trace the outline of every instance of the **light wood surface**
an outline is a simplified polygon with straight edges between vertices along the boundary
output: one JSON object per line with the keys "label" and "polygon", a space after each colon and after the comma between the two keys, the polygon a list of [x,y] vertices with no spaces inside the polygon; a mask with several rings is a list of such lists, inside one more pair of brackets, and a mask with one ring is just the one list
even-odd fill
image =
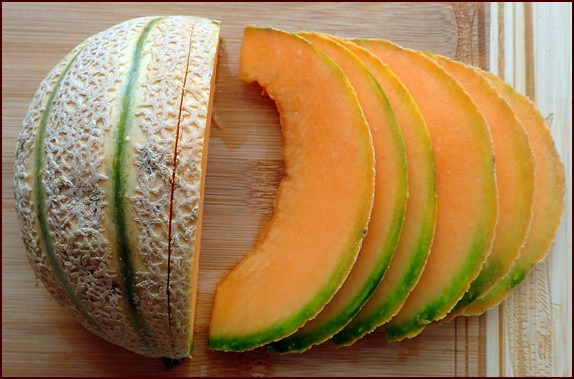
{"label": "light wood surface", "polygon": [[[299,355],[275,356],[262,349],[240,354],[207,351],[206,341],[214,287],[227,271],[251,249],[258,233],[271,215],[272,203],[282,170],[280,133],[277,112],[272,102],[261,98],[259,87],[242,83],[236,76],[242,32],[246,24],[277,27],[292,31],[306,30],[331,33],[344,37],[369,37],[386,38],[404,46],[454,57],[487,69],[495,57],[490,56],[492,7],[488,4],[458,3],[186,3],[2,3],[2,376],[273,376],[402,376],[406,375],[481,376],[492,373],[497,367],[529,364],[498,358],[505,352],[503,343],[513,336],[498,332],[499,323],[487,330],[487,324],[509,316],[499,312],[493,315],[457,319],[449,324],[428,328],[418,338],[389,345],[381,332],[373,333],[351,347],[336,349],[330,342]],[[35,278],[26,258],[15,215],[12,185],[14,150],[21,124],[33,95],[42,79],[61,58],[84,39],[115,24],[134,17],[160,14],[178,14],[208,17],[222,21],[222,44],[215,98],[216,124],[210,141],[199,284],[198,310],[195,331],[194,358],[167,372],[161,360],[141,357],[97,338],[73,321]],[[571,277],[549,277],[542,289],[563,288],[558,303],[568,311],[559,313],[557,321],[570,324],[551,328],[551,334],[571,332]],[[560,265],[560,257],[571,257],[571,238],[563,231],[571,226],[571,188],[568,184],[566,215],[548,264]],[[568,183],[571,178],[571,85],[568,109],[547,111],[569,115],[569,121],[553,125],[553,131],[564,138],[558,146],[567,167]],[[571,374],[571,363],[564,365],[560,357],[571,357],[571,338],[554,342],[549,353],[551,373]],[[539,345],[525,345],[517,356],[537,357]],[[533,321],[541,323],[555,321],[551,312]],[[564,68],[571,84],[571,57],[570,66]]]}
{"label": "light wood surface", "polygon": [[487,375],[495,376],[572,376],[572,174],[572,3],[539,3],[494,3],[490,5],[491,24],[490,43],[490,70],[498,75],[535,102],[546,121],[565,166],[566,180],[565,210],[551,250],[546,259],[536,266],[522,284],[516,287],[504,303],[487,313],[486,333],[487,343]]}

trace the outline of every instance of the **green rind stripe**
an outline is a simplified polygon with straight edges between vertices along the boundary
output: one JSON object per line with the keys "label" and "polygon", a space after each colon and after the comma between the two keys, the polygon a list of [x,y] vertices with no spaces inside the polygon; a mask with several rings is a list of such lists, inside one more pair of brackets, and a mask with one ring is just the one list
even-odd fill
{"label": "green rind stripe", "polygon": [[[274,352],[280,353],[304,351],[316,344],[322,343],[343,329],[361,309],[375,291],[386,271],[397,246],[402,228],[406,209],[407,193],[407,175],[401,175],[399,185],[401,189],[396,197],[401,197],[395,204],[395,208],[392,212],[393,218],[383,244],[379,246],[378,259],[374,268],[353,299],[351,299],[345,308],[317,329],[306,331],[304,327],[296,333],[279,341],[270,344],[269,349]],[[401,132],[394,113],[384,91],[379,83],[364,65],[365,76],[368,77],[382,108],[386,110],[390,121],[394,143],[400,146],[400,165],[399,172],[407,172],[407,159]]]}
{"label": "green rind stripe", "polygon": [[[269,349],[274,352],[280,353],[304,351],[310,348],[314,345],[325,341],[339,331],[354,317],[376,289],[388,266],[392,253],[385,252],[383,258],[376,264],[383,269],[374,272],[354,299],[338,315],[327,322],[318,329],[302,334],[295,334],[282,340],[273,343],[269,345]],[[400,227],[396,233],[397,238],[389,237],[388,243],[382,249],[387,251],[396,247],[396,241],[398,238]]]}
{"label": "green rind stripe", "polygon": [[482,268],[480,274],[471,284],[469,289],[459,301],[450,313],[458,314],[463,308],[470,304],[476,299],[483,294],[485,288],[489,286],[491,282],[493,277],[497,276],[501,271],[502,273],[501,264],[491,264]]}
{"label": "green rind stripe", "polygon": [[384,326],[385,335],[389,341],[399,340],[413,333],[421,330],[428,324],[433,321],[441,314],[451,310],[446,308],[452,305],[452,301],[460,291],[461,284],[468,281],[468,273],[473,271],[473,270],[483,257],[484,250],[491,244],[492,240],[491,236],[487,233],[481,233],[475,240],[470,250],[469,258],[456,277],[444,291],[443,294],[432,301],[414,317],[399,324],[394,324],[392,321]]}
{"label": "green rind stripe", "polygon": [[132,104],[131,94],[134,88],[138,75],[143,47],[146,39],[151,29],[161,18],[155,18],[146,25],[138,39],[127,81],[121,100],[121,111],[119,123],[117,127],[116,148],[112,166],[113,218],[116,229],[117,247],[121,278],[125,292],[125,300],[132,322],[135,331],[145,345],[151,345],[151,337],[145,320],[138,308],[136,297],[136,277],[132,263],[132,248],[129,243],[127,223],[124,200],[126,196],[126,182],[124,175],[126,168],[126,153],[127,145],[126,140],[130,127],[130,120]]}
{"label": "green rind stripe", "polygon": [[389,235],[381,249],[383,252],[379,260],[376,264],[379,269],[373,271],[363,286],[358,292],[358,295],[350,301],[342,311],[319,328],[302,334],[296,333],[289,337],[273,343],[269,345],[269,349],[274,352],[280,353],[304,351],[312,347],[312,345],[321,343],[332,337],[334,338],[357,314],[375,291],[389,266],[392,257],[397,245],[400,234],[402,224],[401,220],[405,212],[397,211],[393,225],[395,225]]}
{"label": "green rind stripe", "polygon": [[418,280],[426,262],[432,241],[434,226],[434,222],[427,222],[413,258],[404,274],[399,286],[391,293],[389,294],[387,299],[378,306],[376,311],[372,312],[366,316],[362,316],[360,320],[354,320],[342,330],[333,336],[334,343],[339,346],[347,345],[356,341],[371,332],[389,319],[396,310],[396,305],[404,301]]}
{"label": "green rind stripe", "polygon": [[[367,194],[372,187],[365,185],[363,199],[372,196],[371,201],[365,201],[361,210],[358,214],[359,221],[353,224],[360,225],[354,234],[353,244],[345,249],[341,254],[341,260],[323,288],[317,293],[315,297],[302,307],[301,310],[282,321],[262,331],[243,336],[227,335],[216,336],[210,333],[208,339],[208,348],[212,350],[241,352],[255,349],[261,346],[278,340],[291,334],[322,309],[334,295],[341,284],[341,279],[345,278],[352,263],[347,261],[352,257],[356,257],[360,244],[366,235],[368,218],[363,216],[371,214],[373,193]],[[352,86],[343,72],[330,57],[301,37],[298,37],[320,57],[324,64],[335,73],[338,80],[345,82],[345,86],[352,89]],[[370,136],[359,140],[362,144],[360,151],[365,153],[359,157],[369,162],[369,166],[374,167],[374,157],[372,143],[367,143],[371,138],[368,125],[365,125],[364,134]],[[272,28],[254,27],[253,30],[262,31],[268,31],[280,34],[284,32]],[[249,78],[245,76],[240,78],[249,83],[258,80],[253,77]],[[356,96],[354,100],[357,110],[361,109]],[[373,176],[366,175],[366,180],[374,180]],[[367,154],[368,150],[372,153]]]}
{"label": "green rind stripe", "polygon": [[[301,311],[293,315],[281,323],[260,332],[245,336],[216,336],[210,335],[208,341],[209,348],[213,350],[230,351],[234,351],[238,352],[255,349],[260,346],[273,342],[282,337],[290,334],[313,316],[327,301],[334,294],[334,288],[344,273],[346,265],[342,261],[338,268],[333,274],[328,284],[317,295],[314,299],[302,307]],[[350,251],[358,248],[354,244],[343,255],[346,257],[352,255]],[[364,237],[362,225],[360,230],[356,232],[357,240]]]}
{"label": "green rind stripe", "polygon": [[[484,295],[475,299],[466,306],[471,308],[474,313],[476,309],[480,309],[480,313],[484,312],[488,309],[498,304],[510,294],[511,290],[519,284],[523,282],[528,275],[535,263],[529,261],[527,262],[516,262],[509,273],[501,279]],[[462,310],[462,314],[466,314],[464,308]]]}
{"label": "green rind stripe", "polygon": [[63,80],[70,70],[79,55],[83,51],[83,47],[72,59],[64,69],[54,87],[48,100],[40,121],[37,140],[35,147],[35,169],[34,173],[35,183],[35,197],[37,208],[37,219],[40,229],[41,237],[48,261],[53,271],[69,298],[77,309],[87,322],[99,332],[104,334],[97,324],[79,300],[56,256],[53,243],[48,228],[45,204],[45,189],[42,180],[42,170],[44,163],[44,159],[43,148],[48,120],[51,114],[53,106],[53,102]]}

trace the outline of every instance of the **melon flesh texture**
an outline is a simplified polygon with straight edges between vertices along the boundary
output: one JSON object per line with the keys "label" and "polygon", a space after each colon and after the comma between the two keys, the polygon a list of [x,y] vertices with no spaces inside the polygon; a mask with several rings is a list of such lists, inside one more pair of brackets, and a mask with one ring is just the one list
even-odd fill
{"label": "melon flesh texture", "polygon": [[534,158],[525,129],[506,102],[476,69],[440,56],[430,56],[461,84],[481,111],[489,125],[496,159],[496,176],[499,204],[499,215],[492,250],[479,275],[472,283],[469,289],[455,307],[443,321],[448,321],[455,317],[469,304],[475,299],[483,295],[508,272],[519,253],[529,230],[535,191],[535,167]]}
{"label": "melon flesh texture", "polygon": [[341,288],[334,297],[316,317],[292,335],[271,345],[271,349],[276,352],[302,352],[317,344],[324,342],[346,325],[365,303],[376,288],[384,274],[397,245],[404,217],[407,197],[407,165],[404,144],[396,119],[383,91],[376,80],[362,62],[345,47],[323,35],[311,33],[298,33],[304,38],[335,61],[349,79],[356,92],[372,134],[376,161],[375,198],[368,232],[352,270]]}
{"label": "melon flesh texture", "polygon": [[253,250],[223,278],[216,288],[211,319],[208,344],[211,349],[230,351],[249,350],[292,334],[325,306],[341,286],[355,261],[367,228],[374,196],[374,154],[371,135],[354,90],[345,75],[335,63],[305,40],[294,34],[267,28],[246,27],[241,47],[239,77],[247,82],[257,81],[277,103],[284,141],[283,154],[286,174],[280,183],[276,197],[273,217],[259,237]]}
{"label": "melon flesh texture", "polygon": [[462,311],[464,315],[474,315],[481,314],[503,301],[514,287],[521,283],[531,270],[534,265],[544,259],[548,252],[558,227],[563,210],[563,201],[565,189],[565,177],[564,168],[556,149],[551,135],[540,113],[529,99],[516,92],[499,78],[489,73],[482,73],[498,92],[508,103],[525,128],[528,135],[535,157],[536,193],[533,208],[533,214],[529,232],[518,257],[514,262],[508,274],[499,281],[483,296],[475,300]]}
{"label": "melon flesh texture", "polygon": [[345,45],[361,59],[384,90],[397,119],[403,136],[407,156],[408,176],[408,197],[405,217],[398,245],[383,279],[373,294],[364,306],[345,328],[332,338],[338,346],[348,346],[387,321],[398,312],[410,292],[419,280],[429,254],[434,232],[436,215],[435,171],[431,140],[427,127],[418,107],[407,90],[390,69],[369,51],[349,41],[345,41],[337,38],[336,40]]}
{"label": "melon flesh texture", "polygon": [[25,120],[17,151],[15,174],[16,206],[29,259],[37,275],[61,304],[67,307],[86,328],[109,341],[146,356],[178,358],[189,357],[192,342],[195,280],[205,165],[209,115],[219,35],[219,24],[210,20],[190,17],[147,17],[126,21],[88,39],[50,73],[38,90]]}
{"label": "melon flesh texture", "polygon": [[360,44],[370,50],[389,66],[406,87],[417,104],[427,124],[433,146],[436,174],[437,218],[434,238],[429,257],[421,278],[398,313],[384,327],[388,340],[398,340],[419,334],[427,323],[444,318],[462,297],[478,274],[491,249],[498,213],[497,192],[495,178],[494,155],[488,125],[479,110],[457,81],[429,58],[417,52],[401,48],[384,40],[361,40]]}

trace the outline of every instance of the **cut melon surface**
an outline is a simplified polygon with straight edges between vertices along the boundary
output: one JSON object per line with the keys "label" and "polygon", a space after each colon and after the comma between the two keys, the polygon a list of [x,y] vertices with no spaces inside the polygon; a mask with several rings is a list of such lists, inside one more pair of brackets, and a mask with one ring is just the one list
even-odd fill
{"label": "cut melon surface", "polygon": [[478,70],[458,62],[439,56],[430,56],[460,83],[478,107],[489,124],[496,160],[496,177],[499,205],[499,215],[492,250],[479,275],[472,283],[469,289],[455,307],[443,321],[447,321],[457,316],[465,306],[484,294],[509,271],[520,251],[530,227],[535,190],[535,163],[528,136],[522,124],[516,117],[512,109],[481,74]]}
{"label": "cut melon surface", "polygon": [[463,315],[473,315],[480,314],[497,305],[507,297],[512,289],[524,280],[534,265],[544,259],[549,250],[559,224],[564,207],[565,177],[564,167],[558,154],[549,130],[542,116],[533,103],[526,97],[518,93],[510,86],[494,75],[487,73],[482,73],[498,92],[507,102],[523,125],[528,135],[534,154],[535,161],[536,191],[533,209],[533,214],[529,232],[517,258],[514,262],[508,274],[497,282],[484,296],[476,299],[463,310]]}
{"label": "cut melon surface", "polygon": [[381,87],[363,63],[348,49],[326,36],[314,33],[298,33],[304,38],[331,58],[344,72],[356,92],[372,134],[376,163],[375,198],[367,235],[360,250],[357,260],[345,282],[334,297],[318,315],[295,333],[270,345],[272,351],[281,353],[305,351],[314,345],[324,342],[346,325],[365,303],[378,285],[384,274],[397,245],[404,217],[407,197],[407,169],[406,154],[402,136],[394,114]]}
{"label": "cut melon surface", "polygon": [[[544,120],[532,102],[495,76],[443,57],[401,48],[384,40],[346,40],[326,34],[298,33],[247,26],[241,46],[239,78],[248,83],[258,83],[277,104],[282,131],[285,174],[278,187],[272,217],[259,236],[254,247],[217,285],[213,300],[208,340],[208,349],[240,352],[267,345],[272,352],[302,352],[331,338],[339,346],[348,346],[381,325],[390,342],[416,336],[428,323],[439,324],[460,315],[478,315],[502,302],[548,252],[561,219],[565,189],[565,170]],[[59,303],[88,330],[110,342],[145,356],[178,360],[192,355],[208,144],[220,34],[219,22],[194,16],[140,17],[117,25],[82,42],[49,73],[36,93],[25,119],[16,150],[14,184],[16,211],[27,256],[35,273]]]}
{"label": "cut melon surface", "polygon": [[343,283],[355,261],[367,230],[374,197],[374,154],[371,135],[355,92],[341,69],[329,58],[302,38],[294,34],[274,29],[247,26],[245,30],[241,48],[239,77],[249,83],[257,81],[276,102],[279,111],[284,143],[283,154],[286,174],[279,184],[272,218],[259,237],[253,250],[222,279],[216,288],[210,325],[208,346],[212,349],[228,351],[245,351],[278,340],[292,334],[326,305]]}
{"label": "cut melon surface", "polygon": [[89,38],[60,63],[46,78],[35,95],[19,138],[15,166],[16,207],[29,260],[36,273],[52,294],[89,330],[111,342],[143,355],[176,359],[190,356],[193,336],[197,261],[209,124],[219,41],[220,23],[202,18],[176,16],[172,17],[143,17],[124,22]]}
{"label": "cut melon surface", "polygon": [[498,213],[497,191],[495,179],[495,169],[493,149],[488,125],[479,110],[457,81],[429,58],[415,51],[401,48],[387,41],[379,40],[360,40],[359,44],[371,51],[389,66],[406,87],[420,109],[428,127],[433,147],[436,171],[437,216],[434,238],[430,254],[421,278],[398,313],[383,327],[388,340],[398,340],[419,334],[426,325],[447,315],[464,294],[478,274],[491,249]]}
{"label": "cut melon surface", "polygon": [[336,344],[340,346],[350,345],[388,320],[396,314],[419,279],[429,254],[434,232],[436,216],[435,171],[431,140],[426,124],[418,107],[405,87],[389,68],[378,58],[369,51],[349,41],[345,41],[337,38],[336,40],[343,44],[358,56],[368,68],[383,89],[398,121],[405,145],[407,157],[408,183],[408,197],[405,217],[398,245],[383,279],[373,294],[364,306],[345,328],[333,337]]}

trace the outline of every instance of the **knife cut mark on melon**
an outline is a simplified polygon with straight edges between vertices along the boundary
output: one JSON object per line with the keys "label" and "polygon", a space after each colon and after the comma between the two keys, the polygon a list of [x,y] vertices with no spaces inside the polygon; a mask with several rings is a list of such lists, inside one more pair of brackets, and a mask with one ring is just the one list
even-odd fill
{"label": "knife cut mark on melon", "polygon": [[[173,167],[171,184],[170,195],[169,223],[168,228],[168,243],[167,266],[167,287],[166,292],[167,292],[169,332],[173,339],[172,322],[172,312],[171,301],[170,280],[171,267],[172,241],[172,223],[174,199],[175,185],[177,169],[178,147],[180,132],[181,118],[185,94],[185,83],[187,83],[187,79],[189,72],[190,59],[188,54],[188,58],[185,67],[185,73],[183,79],[183,84],[181,91],[181,96],[178,113],[174,144],[174,148]],[[189,51],[191,52],[193,36],[193,30],[192,28],[189,45]]]}
{"label": "knife cut mark on melon", "polygon": [[162,18],[155,18],[146,25],[138,39],[125,86],[121,101],[121,112],[117,132],[115,151],[112,170],[113,206],[114,222],[116,229],[116,241],[118,248],[118,256],[122,281],[126,294],[125,298],[134,328],[144,344],[151,344],[150,337],[146,322],[139,310],[136,301],[136,280],[132,261],[133,249],[128,242],[127,221],[125,212],[126,182],[124,178],[126,167],[126,152],[128,145],[127,138],[129,134],[130,124],[129,120],[132,106],[132,100],[131,95],[138,76],[141,55],[144,43],[151,29]]}
{"label": "knife cut mark on melon", "polygon": [[193,28],[193,36],[188,54],[188,74],[183,85],[185,89],[183,106],[179,119],[178,157],[176,168],[176,178],[174,185],[170,269],[170,307],[172,319],[173,340],[178,346],[187,343],[188,353],[193,347],[194,320],[196,311],[197,288],[205,186],[205,180],[208,156],[210,125],[215,86],[219,47],[219,23],[204,19],[198,19]]}
{"label": "knife cut mark on melon", "polygon": [[246,82],[258,82],[277,103],[284,140],[283,152],[285,173],[277,191],[273,217],[263,230],[253,250],[218,284],[215,295],[209,333],[209,347],[216,350],[239,351],[249,350],[292,334],[308,320],[316,315],[334,295],[349,273],[365,235],[373,202],[374,186],[374,154],[370,132],[354,90],[345,75],[334,62],[302,38],[294,34],[272,29],[246,27],[242,41],[239,76]]}
{"label": "knife cut mark on melon", "polygon": [[[194,322],[200,225],[206,162],[208,127],[219,41],[219,24],[207,19],[183,16],[145,17],[125,21],[91,37],[74,49],[45,78],[36,92],[24,121],[16,153],[14,183],[16,207],[28,259],[35,273],[58,302],[67,309],[87,329],[109,341],[146,356],[178,358],[190,356]],[[36,204],[37,166],[43,191],[40,217]],[[52,248],[45,249],[39,218],[43,220]],[[146,327],[145,332],[133,317],[134,304]],[[42,162],[36,166],[36,149],[40,149]],[[115,214],[116,205],[120,206],[123,214]],[[38,132],[43,119],[45,131]],[[35,145],[41,133],[41,146]],[[127,299],[129,285],[132,299]]]}

